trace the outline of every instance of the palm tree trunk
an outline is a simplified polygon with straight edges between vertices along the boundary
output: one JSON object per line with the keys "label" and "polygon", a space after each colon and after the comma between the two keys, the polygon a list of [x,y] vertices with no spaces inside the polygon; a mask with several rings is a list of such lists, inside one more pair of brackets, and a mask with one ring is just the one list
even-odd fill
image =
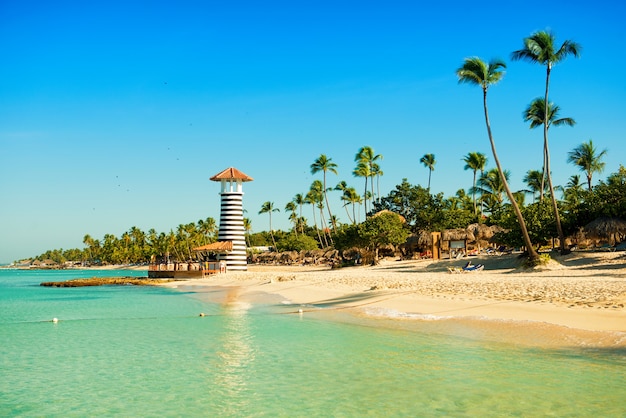
{"label": "palm tree trunk", "polygon": [[518,219],[524,242],[527,248],[529,260],[534,261],[540,257],[533,247],[529,235],[525,222],[518,205],[511,192],[498,158],[491,130],[488,113],[487,100],[487,90],[483,89],[484,110],[486,125],[492,151],[500,177],[510,202]]}
{"label": "palm tree trunk", "polygon": [[329,220],[330,218],[332,225],[333,229],[336,233],[336,226],[335,221],[332,215],[330,207],[328,200],[326,182],[326,171],[324,171],[323,174],[323,179],[324,195],[326,203],[326,207],[329,215]]}
{"label": "palm tree trunk", "polygon": [[477,170],[473,170],[473,190],[472,188],[473,196],[473,200],[474,214],[476,217],[477,212],[476,197],[476,174]]}
{"label": "palm tree trunk", "polygon": [[551,67],[550,61],[547,66],[545,97],[544,104],[545,102],[544,127],[544,141],[545,163],[545,169],[547,176],[548,182],[554,213],[557,231],[559,238],[560,246],[559,244],[560,252],[562,255],[567,253],[565,246],[565,238],[561,224],[557,201],[555,196],[551,177],[549,148],[548,141],[548,101],[549,83]]}

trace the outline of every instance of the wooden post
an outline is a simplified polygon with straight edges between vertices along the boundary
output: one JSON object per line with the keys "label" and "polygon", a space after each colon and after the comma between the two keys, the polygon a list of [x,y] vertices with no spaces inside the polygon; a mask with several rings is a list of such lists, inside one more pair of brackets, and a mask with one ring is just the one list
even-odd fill
{"label": "wooden post", "polygon": [[433,232],[432,235],[432,242],[433,240],[432,249],[432,254],[433,260],[437,260],[441,259],[441,233],[439,232]]}

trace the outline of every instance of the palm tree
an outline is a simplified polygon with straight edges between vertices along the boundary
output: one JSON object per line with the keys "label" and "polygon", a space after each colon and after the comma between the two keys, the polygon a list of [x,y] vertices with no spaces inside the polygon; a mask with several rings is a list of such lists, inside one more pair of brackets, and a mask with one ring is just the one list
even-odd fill
{"label": "palm tree", "polygon": [[333,163],[331,158],[328,158],[326,155],[322,154],[313,163],[311,166],[311,173],[315,174],[320,171],[324,172],[323,173],[323,192],[326,203],[327,210],[333,226],[333,230],[336,231],[336,225],[330,209],[330,206],[328,201],[326,183],[326,173],[331,172],[337,175],[337,169],[336,171],[337,164]]}
{"label": "palm tree", "polygon": [[[317,204],[321,201],[323,197],[320,192],[314,189],[315,181],[306,195],[305,199],[306,203],[311,204],[313,209],[313,216],[315,229],[318,236],[318,239],[321,246],[324,247],[328,246],[328,243],[326,239],[326,234],[323,240],[318,227],[316,216],[316,212]],[[318,183],[320,182],[316,180]]]}
{"label": "palm tree", "polygon": [[245,236],[247,247],[251,247],[250,238],[250,232],[252,231],[252,227],[251,220],[247,217],[243,219],[243,223]]}
{"label": "palm tree", "polygon": [[539,170],[528,170],[524,178],[523,177],[523,182],[527,184],[528,188],[527,192],[532,194],[533,198],[533,203],[535,200],[535,195],[537,192],[541,193],[543,187],[545,188],[544,180],[545,176],[543,171]]}
{"label": "palm tree", "polygon": [[487,97],[488,88],[501,80],[504,74],[503,69],[507,67],[504,62],[497,60],[493,60],[487,64],[479,58],[473,57],[464,59],[464,63],[456,72],[458,77],[459,83],[467,83],[480,86],[483,92],[483,104],[486,127],[494,159],[496,163],[497,169],[505,189],[507,195],[511,203],[518,220],[525,244],[529,255],[529,259],[534,262],[540,258],[538,254],[534,249],[524,219],[520,210],[509,187],[499,160],[493,138],[488,114]]}
{"label": "palm tree", "polygon": [[[380,169],[376,162],[383,159],[383,156],[375,153],[372,147],[368,146],[360,148],[355,157],[355,162],[357,162],[357,166],[353,172],[354,176],[361,176],[366,177],[366,183],[364,197],[365,201],[367,201],[367,177],[371,177],[371,196],[374,197],[374,192],[373,177],[377,175],[377,173]],[[367,217],[367,204],[365,210]]]}
{"label": "palm tree", "polygon": [[297,236],[297,229],[298,219],[297,210],[298,208],[296,204],[292,201],[291,201],[286,204],[284,209],[286,212],[290,212],[289,218],[292,223],[293,221],[294,227],[294,232]]}
{"label": "palm tree", "polygon": [[601,173],[604,169],[605,163],[600,160],[606,155],[607,150],[605,149],[598,153],[596,148],[595,148],[591,139],[587,142],[580,145],[568,153],[568,161],[579,167],[580,170],[586,172],[588,190],[592,192],[592,177],[594,173]]}
{"label": "palm tree", "polygon": [[[564,118],[558,118],[560,107],[553,103],[549,103],[546,109],[545,100],[542,98],[537,98],[531,102],[524,112],[523,115],[525,121],[530,123],[530,128],[533,129],[539,126],[546,126],[545,119],[547,116],[547,129],[549,129],[552,125],[557,126],[565,125],[570,126],[574,126],[576,122],[574,119],[568,117]],[[540,193],[540,201],[542,201],[545,187],[544,186],[544,179],[548,176],[546,169],[548,154],[544,148],[544,162],[543,171],[541,179],[541,184],[539,189]]]}
{"label": "palm tree", "polygon": [[427,188],[429,192],[430,190],[431,174],[434,169],[436,163],[434,154],[425,154],[420,160],[420,161],[429,171],[428,186]]}
{"label": "palm tree", "polygon": [[262,207],[258,214],[268,213],[269,215],[269,223],[270,233],[272,240],[274,248],[275,250],[276,248],[276,244],[273,233],[272,224],[272,212],[279,212],[279,209],[274,207],[274,203],[269,201],[267,201],[262,204]]}
{"label": "palm tree", "polygon": [[215,219],[211,217],[209,217],[204,220],[200,219],[197,223],[197,228],[202,237],[200,244],[202,245],[210,243],[215,240],[215,235],[217,231],[217,225]]}
{"label": "palm tree", "polygon": [[365,177],[365,184],[363,198],[365,206],[365,213],[367,217],[367,195],[368,191],[367,189],[368,179],[370,176],[370,172],[369,165],[363,162],[358,162],[357,166],[353,171],[353,175],[356,177]]}
{"label": "palm tree", "polygon": [[[301,220],[302,218],[302,208],[305,203],[306,205],[306,201],[305,196],[301,195],[303,194],[297,193],[292,200],[299,208],[299,216]],[[304,225],[301,221],[299,223],[301,227],[301,233],[304,233]]]}
{"label": "palm tree", "polygon": [[[483,173],[478,180],[478,189],[481,193],[482,197],[482,201],[487,208],[488,212],[492,213],[497,209],[501,207],[504,202],[505,186],[498,170],[496,169],[492,169]],[[503,173],[504,179],[508,182],[510,175],[510,170],[504,170]]]}
{"label": "palm tree", "polygon": [[581,197],[583,193],[583,187],[580,181],[580,175],[572,175],[568,181],[563,191],[563,199],[567,202],[569,206],[575,206],[581,201]]}
{"label": "palm tree", "polygon": [[376,193],[377,201],[380,205],[380,198],[381,200],[380,191],[380,187],[379,182],[380,184],[380,177],[385,174],[384,173],[381,169],[379,165],[375,163],[374,165],[373,163],[372,177],[376,177]]}
{"label": "palm tree", "polygon": [[466,164],[464,168],[466,170],[471,169],[473,172],[473,189],[472,187],[473,201],[474,213],[476,216],[477,212],[476,197],[475,191],[476,187],[476,179],[477,171],[483,173],[487,162],[487,158],[485,154],[478,152],[470,152],[462,159]]}
{"label": "palm tree", "polygon": [[[515,51],[511,54],[512,60],[524,60],[546,66],[546,75],[544,103],[549,104],[549,88],[550,76],[553,65],[562,61],[570,55],[578,57],[582,48],[579,44],[570,40],[566,40],[557,50],[555,47],[556,40],[553,34],[547,31],[539,31],[534,33],[523,41],[525,46],[522,49]],[[560,250],[562,254],[568,252],[565,248],[565,239],[560,220],[557,202],[553,187],[550,166],[550,157],[548,141],[549,113],[549,106],[544,106],[543,128],[544,136],[544,171],[548,181],[560,244]]]}

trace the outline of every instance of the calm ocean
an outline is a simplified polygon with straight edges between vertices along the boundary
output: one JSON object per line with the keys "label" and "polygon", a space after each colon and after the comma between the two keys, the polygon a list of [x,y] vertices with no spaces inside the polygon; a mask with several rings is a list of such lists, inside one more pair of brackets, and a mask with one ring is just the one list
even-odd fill
{"label": "calm ocean", "polygon": [[283,417],[433,416],[626,417],[626,349],[538,348],[468,337],[464,332],[439,331],[437,321],[410,321],[358,318],[337,312],[325,311],[289,315],[284,304],[222,306],[194,293],[153,287],[40,288],[39,282],[96,276],[146,276],[144,271],[26,271],[0,270],[0,417],[186,416]]}

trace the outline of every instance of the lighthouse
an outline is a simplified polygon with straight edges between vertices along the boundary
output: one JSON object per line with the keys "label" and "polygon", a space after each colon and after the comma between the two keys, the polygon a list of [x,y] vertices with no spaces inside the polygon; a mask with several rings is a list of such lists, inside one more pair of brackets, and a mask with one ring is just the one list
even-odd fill
{"label": "lighthouse", "polygon": [[221,199],[220,220],[218,238],[218,242],[232,242],[232,250],[218,255],[218,260],[226,262],[226,268],[230,271],[247,271],[247,259],[246,252],[245,231],[243,219],[243,182],[248,182],[253,180],[251,177],[232,167],[230,167],[217,174],[210,178],[211,181],[221,182]]}

